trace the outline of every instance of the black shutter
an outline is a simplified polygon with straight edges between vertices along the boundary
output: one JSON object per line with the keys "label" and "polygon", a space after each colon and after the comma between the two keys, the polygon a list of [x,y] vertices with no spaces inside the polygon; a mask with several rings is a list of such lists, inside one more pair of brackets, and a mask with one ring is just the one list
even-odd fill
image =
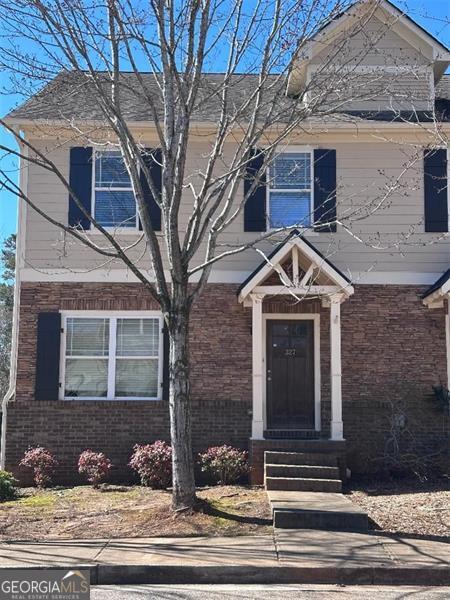
{"label": "black shutter", "polygon": [[[314,176],[314,216],[315,230],[320,231],[327,231],[336,232],[336,150],[328,149],[316,149],[314,152],[314,166],[313,170]],[[320,223],[325,223],[321,227]]]}
{"label": "black shutter", "polygon": [[61,322],[61,317],[60,313],[39,313],[37,323],[37,344],[36,367],[35,394],[36,400],[57,400],[59,396],[59,376],[60,354]]}
{"label": "black shutter", "polygon": [[248,197],[247,195],[254,181],[264,162],[264,154],[259,150],[253,148],[251,152],[252,157],[247,167],[244,182],[244,196],[246,200],[244,208],[244,231],[249,232],[259,232],[266,231],[266,176],[264,172],[260,177],[260,183]]}
{"label": "black shutter", "polygon": [[424,196],[425,232],[448,232],[448,198],[447,165],[447,149],[424,150]]}
{"label": "black shutter", "polygon": [[169,399],[169,354],[170,346],[168,329],[166,324],[164,321],[163,332],[163,369],[162,392],[162,399],[168,401]]}
{"label": "black shutter", "polygon": [[[143,155],[143,159],[149,170],[154,184],[160,195],[162,190],[162,168],[161,166],[162,154],[160,149],[154,149],[146,148]],[[160,207],[154,199],[143,171],[141,171],[141,183],[143,190],[145,201],[147,205],[151,222],[154,230],[157,231],[161,231],[161,211]],[[142,225],[139,220],[139,229],[142,229]]]}
{"label": "black shutter", "polygon": [[[92,147],[72,147],[70,150],[70,164],[69,183],[72,190],[86,211],[91,215],[92,179]],[[89,229],[90,225],[89,219],[84,215],[71,196],[69,198],[69,219],[68,217],[69,226],[80,226],[84,229]]]}

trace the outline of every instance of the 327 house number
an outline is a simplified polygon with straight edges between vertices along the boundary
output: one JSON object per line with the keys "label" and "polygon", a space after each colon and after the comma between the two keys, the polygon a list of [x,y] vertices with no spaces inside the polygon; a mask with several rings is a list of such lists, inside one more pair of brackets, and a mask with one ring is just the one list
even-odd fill
{"label": "327 house number", "polygon": [[296,349],[294,348],[289,348],[284,350],[286,351],[284,352],[285,356],[295,356],[296,354]]}

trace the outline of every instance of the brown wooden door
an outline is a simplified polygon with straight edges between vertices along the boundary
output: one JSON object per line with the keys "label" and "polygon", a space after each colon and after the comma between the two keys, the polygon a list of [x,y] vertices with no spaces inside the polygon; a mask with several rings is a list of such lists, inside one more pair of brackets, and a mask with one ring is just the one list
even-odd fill
{"label": "brown wooden door", "polygon": [[310,320],[267,320],[267,429],[314,429],[314,322]]}

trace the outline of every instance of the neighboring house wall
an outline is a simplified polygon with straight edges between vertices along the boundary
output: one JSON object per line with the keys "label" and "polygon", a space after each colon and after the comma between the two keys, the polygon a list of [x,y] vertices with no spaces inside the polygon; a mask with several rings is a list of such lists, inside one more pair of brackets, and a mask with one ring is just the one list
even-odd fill
{"label": "neighboring house wall", "polygon": [[[383,467],[395,415],[403,411],[406,419],[400,430],[401,441],[427,459],[441,448],[448,418],[436,409],[430,387],[446,377],[444,309],[430,310],[422,305],[421,294],[425,288],[414,286],[396,286],[356,285],[354,296],[342,304],[342,372],[344,436],[347,440],[348,464],[356,472],[375,471]],[[6,447],[6,467],[25,480],[17,465],[27,446],[41,444],[55,452],[60,464],[57,481],[72,481],[76,476],[76,464],[79,453],[88,447],[106,453],[115,464],[115,476],[120,479],[131,474],[126,466],[134,444],[169,438],[168,401],[38,401],[34,397],[37,316],[39,312],[66,310],[147,310],[157,308],[140,284],[28,283],[22,285],[18,375],[15,401],[8,406],[8,433]],[[195,453],[213,444],[227,443],[248,448],[251,425],[251,311],[236,302],[237,285],[210,284],[194,308],[191,331],[193,445]],[[321,389],[323,434],[328,433],[330,412],[329,351],[329,311],[317,302],[295,303],[272,299],[264,303],[264,312],[319,313],[321,333]]]}
{"label": "neighboring house wall", "polygon": [[[395,275],[384,277],[381,273],[407,273],[405,283],[432,283],[447,267],[450,254],[450,237],[424,232],[423,148],[428,141],[411,127],[409,133],[391,133],[378,130],[372,134],[336,133],[304,135],[296,140],[296,145],[337,149],[337,215],[344,225],[332,234],[311,234],[310,241],[342,270],[349,274],[355,283],[368,281],[392,283],[396,282]],[[114,274],[124,269],[122,263],[105,263],[105,259],[80,244],[28,207],[26,214],[25,255],[25,279],[38,280],[46,276],[40,271],[67,269],[65,277],[78,278],[71,270],[113,269],[107,276],[114,281]],[[42,209],[61,222],[68,223],[68,193],[54,175],[32,164],[29,169],[28,185],[31,199]],[[253,250],[228,258],[215,266],[215,280],[241,282],[259,263],[262,257]],[[205,165],[203,157],[208,151],[208,144],[194,141],[189,146],[187,172],[192,174],[190,181],[196,186],[199,181],[197,171]],[[244,232],[242,212],[221,238],[221,242],[232,244],[249,241],[254,238],[254,234]],[[69,146],[63,146],[51,152],[52,158],[65,177],[69,176]],[[180,231],[184,230],[192,209],[192,194],[186,189],[180,213]],[[143,268],[149,268],[150,264],[143,250],[142,244],[128,253]],[[50,153],[52,141],[32,140],[40,148]],[[121,238],[126,244],[136,239],[136,234],[128,233]],[[233,147],[229,144],[225,150],[225,158],[231,154]],[[203,254],[200,250],[196,258],[197,263],[202,260]],[[94,238],[102,243],[102,236],[98,233]],[[95,278],[95,271],[91,271],[88,277]],[[240,186],[238,198],[244,193]],[[393,191],[385,191],[393,184]]]}

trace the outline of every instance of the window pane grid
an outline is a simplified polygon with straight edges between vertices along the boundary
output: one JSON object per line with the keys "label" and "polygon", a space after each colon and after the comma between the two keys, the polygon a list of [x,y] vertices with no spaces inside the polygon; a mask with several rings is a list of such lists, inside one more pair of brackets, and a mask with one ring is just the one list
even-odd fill
{"label": "window pane grid", "polygon": [[273,228],[294,226],[305,227],[311,225],[312,183],[312,158],[310,152],[301,152],[297,153],[285,153],[276,157],[269,169],[268,204],[268,215],[269,227]]}
{"label": "window pane grid", "polygon": [[[161,321],[159,317],[110,317],[104,318],[66,317],[66,340],[64,362],[64,398],[97,399],[158,399],[160,392]],[[78,331],[78,337],[82,338],[83,329],[89,331],[96,328],[103,333],[100,337],[103,355],[94,354],[86,355],[73,354],[74,340],[73,330]],[[83,345],[88,346],[93,343],[93,335]],[[104,324],[103,330],[98,329],[100,324]]]}
{"label": "window pane grid", "polygon": [[101,226],[108,228],[129,228],[136,229],[138,225],[138,216],[135,198],[130,178],[119,151],[100,150],[95,152],[94,159],[94,177],[93,200],[95,218]]}

